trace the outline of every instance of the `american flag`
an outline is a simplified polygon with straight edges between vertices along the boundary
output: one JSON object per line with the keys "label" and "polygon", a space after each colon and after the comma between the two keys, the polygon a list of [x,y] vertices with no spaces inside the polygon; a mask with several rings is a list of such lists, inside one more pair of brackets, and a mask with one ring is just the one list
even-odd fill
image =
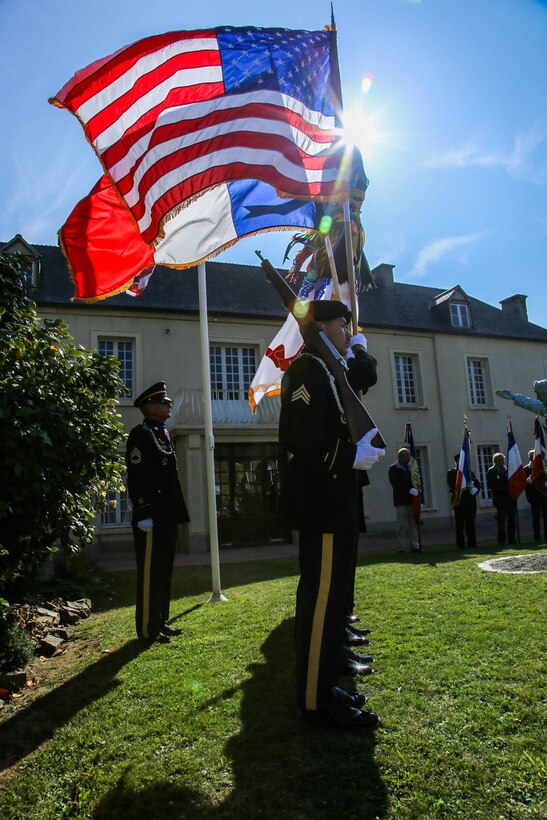
{"label": "american flag", "polygon": [[225,182],[253,178],[268,184],[287,197],[325,199],[342,196],[347,190],[347,181],[338,179],[343,150],[341,132],[337,129],[336,104],[332,88],[337,78],[337,67],[331,64],[334,33],[329,31],[221,27],[209,30],[174,32],[150,37],[128,46],[78,72],[50,102],[75,114],[104,168],[130,210],[144,241],[149,245],[162,238],[164,225],[193,199]]}

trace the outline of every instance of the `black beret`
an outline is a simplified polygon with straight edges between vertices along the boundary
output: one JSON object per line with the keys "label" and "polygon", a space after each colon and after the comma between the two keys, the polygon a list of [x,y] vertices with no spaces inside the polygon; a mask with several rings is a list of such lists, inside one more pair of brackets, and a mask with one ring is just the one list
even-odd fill
{"label": "black beret", "polygon": [[148,403],[161,402],[165,400],[168,401],[172,401],[167,395],[166,386],[165,382],[158,382],[148,388],[135,399],[134,406],[139,408]]}
{"label": "black beret", "polygon": [[348,324],[351,320],[351,314],[344,302],[332,300],[315,300],[309,302],[308,306],[310,315],[317,321],[327,321],[343,317]]}

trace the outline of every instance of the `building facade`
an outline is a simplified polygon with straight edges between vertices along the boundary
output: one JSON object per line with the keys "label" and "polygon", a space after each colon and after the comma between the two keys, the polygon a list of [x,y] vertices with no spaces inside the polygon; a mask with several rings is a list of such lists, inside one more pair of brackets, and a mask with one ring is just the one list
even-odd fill
{"label": "building facade", "polygon": [[[394,282],[392,265],[382,264],[372,271],[377,287],[359,295],[360,319],[367,337],[369,351],[378,361],[378,383],[366,395],[366,404],[388,444],[386,455],[370,472],[371,485],[363,492],[368,530],[394,529],[395,518],[387,472],[404,440],[405,423],[411,422],[424,488],[423,520],[447,521],[451,514],[446,476],[461,445],[465,415],[471,435],[472,467],[484,485],[479,497],[479,515],[493,515],[484,476],[496,451],[507,452],[506,422],[509,414],[524,463],[533,442],[533,415],[494,395],[497,388],[506,388],[532,396],[533,380],[547,378],[547,330],[527,321],[525,296],[516,295],[502,301],[500,310],[467,295],[459,286],[446,290]],[[71,301],[73,290],[65,260],[57,247],[30,244],[18,236],[0,248],[4,252],[21,252],[29,256],[28,283],[43,318],[63,318],[77,343],[117,357],[128,394],[119,399],[120,412],[127,431],[141,420],[140,412],[133,407],[133,399],[153,381],[164,380],[174,401],[171,430],[176,446],[181,481],[192,519],[179,533],[179,550],[196,552],[208,549],[208,523],[197,270],[177,271],[158,267],[143,294],[136,299],[124,294],[91,304]],[[261,358],[287,315],[260,267],[210,262],[206,264],[211,382],[215,444],[217,517],[221,547],[267,544],[292,538],[278,517],[279,484],[288,459],[277,439],[279,399],[264,398],[254,416],[247,402],[247,390]],[[101,512],[96,531],[100,545],[131,541],[129,499],[121,493],[114,508]]]}

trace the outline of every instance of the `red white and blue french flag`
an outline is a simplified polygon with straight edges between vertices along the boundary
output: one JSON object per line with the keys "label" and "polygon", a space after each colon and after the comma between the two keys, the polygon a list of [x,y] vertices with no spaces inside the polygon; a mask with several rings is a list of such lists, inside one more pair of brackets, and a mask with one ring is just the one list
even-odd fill
{"label": "red white and blue french flag", "polygon": [[471,473],[470,461],[469,438],[469,431],[464,428],[464,435],[461,447],[456,478],[455,489],[452,502],[452,508],[456,507],[460,502],[462,492],[466,490],[467,486],[473,484]]}
{"label": "red white and blue french flag", "polygon": [[538,491],[547,496],[547,474],[545,468],[547,460],[547,453],[545,445],[545,441],[542,428],[538,417],[536,417],[534,424],[534,456],[532,461],[530,478],[532,483]]}
{"label": "red white and blue french flag", "polygon": [[519,450],[515,440],[512,428],[512,423],[508,421],[507,435],[508,439],[507,461],[508,479],[508,490],[513,499],[517,499],[518,497],[525,488],[527,484],[527,479],[522,462]]}
{"label": "red white and blue french flag", "polygon": [[[106,230],[109,220],[125,217],[129,246],[119,243],[118,260],[122,265],[125,250],[142,268],[154,263],[182,267],[193,265],[247,234],[280,227],[315,228],[314,202],[338,199],[350,193],[347,175],[341,173],[344,154],[343,136],[337,114],[338,65],[333,57],[335,32],[225,27],[207,30],[174,32],[150,37],[124,48],[78,72],[50,102],[75,114],[106,173],[89,197],[79,204],[72,224],[63,228],[60,236],[66,253],[74,247],[78,263],[89,243],[82,232],[86,216],[97,217]],[[98,284],[99,298],[126,287],[119,281]],[[249,201],[245,185],[252,188],[251,209],[240,208],[241,200]],[[104,248],[104,237],[98,233],[94,238]]]}

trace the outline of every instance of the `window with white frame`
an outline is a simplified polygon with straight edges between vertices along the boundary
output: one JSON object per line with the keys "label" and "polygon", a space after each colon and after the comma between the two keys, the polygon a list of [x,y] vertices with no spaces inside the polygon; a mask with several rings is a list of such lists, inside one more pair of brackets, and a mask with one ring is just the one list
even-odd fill
{"label": "window with white frame", "polygon": [[235,345],[210,345],[210,364],[211,394],[213,399],[235,401],[248,399],[248,390],[256,370],[256,351],[254,347]]}
{"label": "window with white frame", "polygon": [[474,357],[467,357],[467,369],[470,403],[472,407],[486,407],[490,405],[489,371],[488,360]]}
{"label": "window with white frame", "polygon": [[430,476],[427,447],[415,447],[415,456],[419,471],[422,484],[422,492],[423,496],[422,503],[425,508],[432,507],[432,499],[430,487]]}
{"label": "window with white frame", "polygon": [[451,322],[453,327],[470,328],[470,317],[468,305],[461,303],[451,303],[450,308]]}
{"label": "window with white frame", "polygon": [[394,353],[395,376],[397,395],[397,401],[399,405],[410,406],[420,404],[419,378],[418,367],[418,357],[412,354]]}
{"label": "window with white frame", "polygon": [[135,398],[135,341],[131,338],[99,337],[97,343],[97,348],[100,355],[117,357],[119,364],[119,375],[129,393],[122,392],[117,398],[130,400]]}
{"label": "window with white frame", "polygon": [[479,480],[481,483],[480,500],[483,502],[492,502],[492,497],[491,492],[487,485],[487,472],[493,463],[493,457],[495,453],[499,452],[499,445],[490,444],[488,445],[481,445],[477,446],[477,472]]}
{"label": "window with white frame", "polygon": [[104,527],[113,527],[128,526],[131,522],[132,508],[127,489],[122,490],[124,491],[108,492],[105,507],[101,510],[100,517],[100,524]]}

